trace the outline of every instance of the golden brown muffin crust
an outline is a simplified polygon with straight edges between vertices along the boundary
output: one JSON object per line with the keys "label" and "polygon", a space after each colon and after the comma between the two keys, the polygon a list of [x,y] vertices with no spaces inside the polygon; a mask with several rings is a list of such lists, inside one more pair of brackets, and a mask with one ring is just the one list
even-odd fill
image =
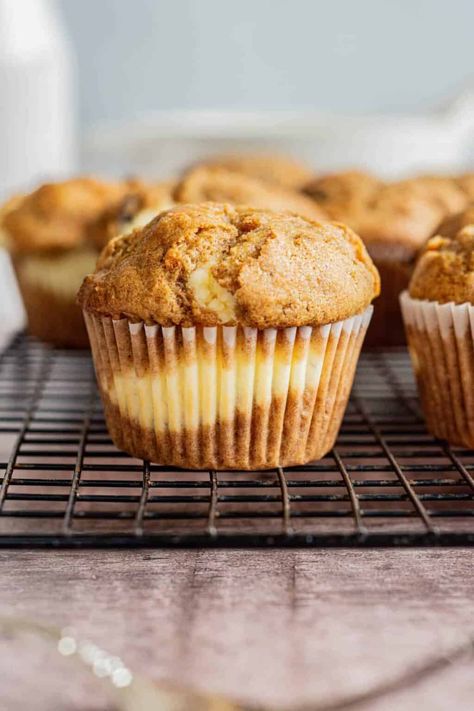
{"label": "golden brown muffin crust", "polygon": [[128,227],[133,228],[134,221],[141,212],[152,210],[157,213],[172,206],[174,202],[172,195],[175,185],[174,181],[165,181],[155,184],[145,182],[139,179],[132,179],[126,182],[124,197],[101,213],[98,217],[90,226],[88,233],[88,238],[98,249],[102,249],[111,239],[126,231]]}
{"label": "golden brown muffin crust", "polygon": [[123,184],[108,182],[85,177],[45,184],[23,198],[13,209],[8,211],[3,218],[2,225],[7,234],[10,249],[16,253],[29,253],[37,251],[71,249],[86,242],[88,226],[102,211],[122,197],[124,189]]}
{"label": "golden brown muffin crust", "polygon": [[313,171],[303,163],[288,156],[269,154],[223,154],[204,161],[199,164],[208,167],[219,167],[286,188],[298,190],[313,177]]}
{"label": "golden brown muffin crust", "polygon": [[299,214],[310,219],[325,219],[326,213],[308,197],[293,191],[269,184],[255,178],[240,174],[224,168],[202,166],[189,171],[177,185],[174,194],[176,201],[184,204],[208,202],[206,201],[229,203],[236,205],[246,205],[257,208],[279,211],[286,210]]}
{"label": "golden brown muffin crust", "polygon": [[313,222],[293,214],[209,203],[198,205],[183,205],[162,213],[142,229],[114,240],[106,247],[99,260],[96,273],[86,278],[77,299],[86,310],[118,317],[125,315],[131,319],[164,325],[241,325],[259,328],[316,325],[342,320],[363,311],[379,292],[379,277],[361,241],[349,228],[339,224]]}
{"label": "golden brown muffin crust", "polygon": [[[474,222],[461,227],[457,232],[453,232],[453,225],[449,225],[447,231],[448,235],[438,235],[429,240],[416,265],[409,287],[410,296],[417,299],[426,299],[443,303],[454,302],[458,304],[469,302],[474,305]],[[472,209],[469,215],[464,218],[469,220],[472,216]],[[459,223],[463,222],[458,218]]]}

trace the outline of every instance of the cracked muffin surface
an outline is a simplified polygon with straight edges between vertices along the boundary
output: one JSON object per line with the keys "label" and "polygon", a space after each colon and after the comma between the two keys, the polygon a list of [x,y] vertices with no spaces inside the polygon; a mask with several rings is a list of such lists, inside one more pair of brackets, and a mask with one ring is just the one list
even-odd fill
{"label": "cracked muffin surface", "polygon": [[239,324],[257,328],[317,325],[338,321],[362,312],[379,292],[378,274],[359,237],[343,224],[312,221],[294,214],[211,203],[196,205],[182,205],[162,213],[142,229],[112,240],[99,258],[96,272],[85,279],[78,297],[79,302],[87,311],[164,325],[206,326]]}
{"label": "cracked muffin surface", "polygon": [[220,202],[278,211],[287,210],[294,212],[311,219],[326,219],[326,212],[308,197],[295,191],[269,184],[255,178],[240,174],[226,168],[201,166],[189,171],[176,186],[174,196],[177,202],[184,203]]}

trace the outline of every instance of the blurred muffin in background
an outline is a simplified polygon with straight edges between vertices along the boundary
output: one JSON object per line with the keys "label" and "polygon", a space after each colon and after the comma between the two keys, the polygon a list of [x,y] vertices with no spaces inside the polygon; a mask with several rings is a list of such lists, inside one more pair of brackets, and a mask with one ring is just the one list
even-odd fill
{"label": "blurred muffin in background", "polygon": [[5,247],[8,241],[8,237],[5,231],[3,226],[4,220],[8,213],[12,212],[20,203],[24,199],[24,194],[12,195],[5,203],[0,205],[0,244]]}
{"label": "blurred muffin in background", "polygon": [[171,183],[152,184],[136,179],[112,182],[85,177],[80,177],[62,182],[45,184],[30,194],[8,202],[0,215],[1,228],[12,258],[28,318],[28,326],[30,333],[41,340],[63,347],[88,347],[88,338],[81,312],[75,301],[77,292],[84,276],[93,270],[100,250],[111,238],[145,224],[163,209],[172,206]]}
{"label": "blurred muffin in background", "polygon": [[102,212],[95,221],[91,223],[88,233],[88,239],[100,250],[114,237],[144,226],[160,212],[174,206],[173,191],[176,184],[172,181],[164,181],[156,184],[145,182],[139,179],[134,178],[126,182],[126,191],[121,199]]}
{"label": "blurred muffin in background", "polygon": [[467,198],[469,202],[474,202],[474,173],[465,173],[455,178],[455,181],[459,188],[463,191]]}
{"label": "blurred muffin in background", "polygon": [[474,210],[470,208],[464,213],[444,222],[435,236],[427,242],[419,257],[407,290],[401,295],[401,303],[413,365],[417,380],[422,405],[429,429],[437,437],[447,440],[452,444],[470,448],[474,446]]}
{"label": "blurred muffin in background", "polygon": [[438,224],[445,216],[457,211],[465,205],[465,199],[462,193],[453,182],[443,178],[421,177],[387,184],[381,187],[369,203],[363,220],[359,227],[359,232],[379,270],[382,282],[381,298],[376,303],[373,322],[367,337],[367,346],[391,346],[405,344],[405,336],[399,304],[399,295],[408,285],[414,262],[419,250],[433,233]]}
{"label": "blurred muffin in background", "polygon": [[353,229],[357,229],[365,214],[368,203],[382,184],[380,180],[371,174],[356,170],[350,170],[341,172],[328,174],[315,178],[304,186],[303,193],[312,198],[327,214],[333,220],[341,219],[351,225]]}
{"label": "blurred muffin in background", "polygon": [[88,343],[87,335],[81,313],[75,303],[75,296],[83,277],[94,268],[98,252],[97,248],[89,243],[88,236],[89,224],[104,210],[121,199],[126,189],[125,184],[110,182],[85,177],[43,185],[31,193],[8,203],[1,217],[1,227],[6,246],[10,252],[27,314],[29,331],[35,337],[58,346],[73,347],[85,347]]}
{"label": "blurred muffin in background", "polygon": [[286,210],[314,220],[328,219],[325,211],[309,197],[292,190],[268,183],[258,179],[221,167],[199,166],[188,171],[177,184],[173,194],[176,202],[189,204],[207,202],[229,203],[235,205],[244,205],[256,208],[278,211]]}
{"label": "blurred muffin in background", "polygon": [[434,232],[433,236],[440,235],[447,238],[454,238],[457,233],[461,231],[463,227],[474,225],[474,204],[469,206],[464,211],[448,217],[443,220]]}
{"label": "blurred muffin in background", "polygon": [[264,181],[282,187],[297,190],[301,188],[313,177],[314,173],[307,165],[289,156],[270,154],[224,154],[215,156],[201,162],[197,165],[222,168]]}
{"label": "blurred muffin in background", "polygon": [[335,219],[341,220],[356,230],[363,240],[380,273],[382,284],[381,297],[376,301],[374,317],[365,342],[369,346],[392,346],[405,344],[405,335],[399,305],[399,295],[407,286],[412,270],[413,262],[420,248],[427,240],[444,217],[462,210],[466,206],[467,196],[454,179],[441,176],[420,176],[396,182],[383,182],[368,174],[356,170],[320,177],[305,187],[304,192],[309,195]]}
{"label": "blurred muffin in background", "polygon": [[420,175],[399,182],[403,185],[408,185],[415,191],[419,191],[419,195],[424,195],[427,199],[431,201],[446,215],[454,214],[464,209],[469,201],[466,192],[461,188],[456,179],[449,176],[437,175]]}

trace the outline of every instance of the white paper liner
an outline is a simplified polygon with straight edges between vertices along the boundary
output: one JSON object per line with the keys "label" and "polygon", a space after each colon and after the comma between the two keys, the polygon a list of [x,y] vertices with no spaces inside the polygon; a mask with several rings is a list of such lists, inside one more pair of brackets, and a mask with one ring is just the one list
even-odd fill
{"label": "white paper liner", "polygon": [[410,352],[417,381],[422,405],[428,427],[434,435],[453,444],[474,448],[474,308],[470,303],[460,304],[451,303],[441,304],[435,301],[412,299],[406,291],[402,293],[400,300]]}
{"label": "white paper liner", "polygon": [[196,469],[255,469],[303,463],[323,456],[333,446],[347,402],[361,345],[372,314],[371,305],[363,314],[326,326],[260,330],[236,327],[190,328],[152,326],[85,313],[98,380],[104,403],[108,427],[116,445],[132,454],[158,463]]}

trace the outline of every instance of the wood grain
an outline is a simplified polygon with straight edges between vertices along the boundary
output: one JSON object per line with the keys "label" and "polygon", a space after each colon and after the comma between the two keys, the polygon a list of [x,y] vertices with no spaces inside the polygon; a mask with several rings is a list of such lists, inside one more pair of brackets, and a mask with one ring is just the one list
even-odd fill
{"label": "wood grain", "polygon": [[[346,708],[381,709],[471,709],[474,696],[474,664],[469,649],[454,662],[404,684],[404,677],[430,661],[468,646],[474,635],[473,550],[340,550],[62,551],[0,551],[0,614],[23,616],[63,626],[73,626],[80,635],[121,656],[130,667],[157,680],[165,680],[203,691],[219,692],[246,703],[285,709],[302,705],[310,709]],[[398,679],[403,681],[379,698],[347,705],[352,697]]]}

